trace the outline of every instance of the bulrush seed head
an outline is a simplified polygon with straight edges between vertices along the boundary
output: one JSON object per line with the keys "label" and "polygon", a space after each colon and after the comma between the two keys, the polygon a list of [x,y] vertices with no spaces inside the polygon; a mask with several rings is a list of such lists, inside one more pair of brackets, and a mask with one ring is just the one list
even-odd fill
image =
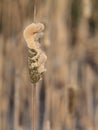
{"label": "bulrush seed head", "polygon": [[39,40],[40,37],[42,37],[42,32],[44,29],[44,25],[40,23],[33,23],[31,24],[25,28],[24,33],[24,38],[27,43],[28,51],[28,62],[29,70],[30,78],[32,83],[36,83],[40,80],[42,79],[42,75],[46,70],[44,66],[45,63],[47,59],[47,57],[44,52],[40,49]]}

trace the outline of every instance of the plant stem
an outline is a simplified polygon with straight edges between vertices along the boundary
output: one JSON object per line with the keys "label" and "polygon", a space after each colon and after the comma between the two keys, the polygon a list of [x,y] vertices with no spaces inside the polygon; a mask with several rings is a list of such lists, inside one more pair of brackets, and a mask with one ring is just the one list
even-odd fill
{"label": "plant stem", "polygon": [[36,84],[34,84],[33,87],[33,130],[37,130],[36,125],[37,125],[36,120],[37,112],[36,109],[37,111],[36,104],[37,106],[36,99]]}
{"label": "plant stem", "polygon": [[37,0],[34,0],[34,15],[33,19],[35,23],[36,21],[37,9],[37,3],[38,5]]}

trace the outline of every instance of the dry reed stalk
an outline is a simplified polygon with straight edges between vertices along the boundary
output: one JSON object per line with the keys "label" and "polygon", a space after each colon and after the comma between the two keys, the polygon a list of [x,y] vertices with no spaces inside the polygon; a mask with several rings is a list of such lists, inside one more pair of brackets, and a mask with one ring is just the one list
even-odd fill
{"label": "dry reed stalk", "polygon": [[67,91],[68,95],[67,100],[68,98],[68,118],[67,116],[68,120],[67,118],[68,128],[70,130],[75,129],[74,123],[74,119],[76,107],[76,101],[78,90],[77,86],[72,84],[73,85],[68,86],[68,90]]}
{"label": "dry reed stalk", "polygon": [[14,114],[14,130],[18,130],[19,128],[19,83],[20,85],[19,80],[20,76],[19,78],[19,72],[16,72],[15,79],[15,95],[14,99],[15,103]]}
{"label": "dry reed stalk", "polygon": [[93,96],[92,89],[94,85],[94,81],[95,83],[94,79],[95,79],[94,73],[90,67],[91,66],[86,66],[86,82],[85,80],[86,84],[85,82],[86,86],[86,91],[87,89],[86,93],[87,107],[87,119],[86,124],[87,130],[93,130],[94,129],[93,122],[93,105],[92,107],[93,101]]}
{"label": "dry reed stalk", "polygon": [[36,121],[37,117],[37,113],[36,106],[37,106],[36,99],[36,84],[34,84],[32,88],[33,88],[33,126],[34,130],[37,130],[37,125]]}
{"label": "dry reed stalk", "polygon": [[68,108],[70,116],[73,117],[75,113],[76,102],[77,88],[76,86],[72,85],[73,86],[69,86],[68,91]]}
{"label": "dry reed stalk", "polygon": [[27,43],[28,49],[28,59],[29,71],[31,83],[33,84],[33,126],[34,130],[37,130],[36,115],[37,114],[36,109],[37,109],[36,106],[37,106],[36,101],[36,83],[43,78],[42,77],[42,76],[45,71],[46,71],[44,67],[44,65],[46,61],[47,57],[40,48],[39,41],[38,42],[39,38],[43,37],[42,36],[42,32],[44,29],[44,25],[40,23],[33,23],[29,25],[29,27],[28,25],[24,31],[24,37]]}
{"label": "dry reed stalk", "polygon": [[45,120],[44,126],[44,130],[51,130],[50,127],[50,121],[48,119],[46,122]]}
{"label": "dry reed stalk", "polygon": [[[50,100],[51,104],[50,108],[51,114],[51,122],[52,126],[51,126],[53,130],[61,130],[62,128],[62,122],[65,122],[66,115],[64,114],[64,117],[62,113],[63,107],[63,105],[65,109],[64,113],[65,113],[66,109],[67,109],[65,104],[64,103],[63,98],[65,97],[66,89],[66,80],[65,82],[66,76],[66,60],[68,53],[68,49],[65,48],[67,48],[68,38],[69,32],[67,22],[69,14],[69,7],[70,1],[66,0],[66,3],[64,0],[58,1],[54,1],[54,2],[51,0],[51,6],[55,7],[51,10],[54,12],[53,16],[51,11],[52,19],[51,26],[52,28],[50,29],[55,31],[54,32],[50,32],[53,36],[50,35],[50,40],[52,37],[54,42],[52,42],[54,47],[54,48],[51,48],[50,59],[53,59],[53,55],[54,55],[54,59],[51,64],[52,66],[51,70],[52,69],[53,70],[50,75],[54,75],[53,76],[51,79],[51,86],[55,88],[52,89],[52,92],[50,98],[51,98]],[[63,17],[66,17],[65,21],[64,21]],[[56,18],[54,20],[54,16],[55,15]],[[57,49],[54,49],[55,47]],[[61,106],[62,104],[62,108]]]}
{"label": "dry reed stalk", "polygon": [[0,107],[1,105],[0,110],[0,129],[3,129],[1,128],[2,120],[2,88],[3,84],[2,79],[3,70],[2,72],[3,68],[3,38],[4,37],[0,36],[0,63],[1,61],[0,66]]}

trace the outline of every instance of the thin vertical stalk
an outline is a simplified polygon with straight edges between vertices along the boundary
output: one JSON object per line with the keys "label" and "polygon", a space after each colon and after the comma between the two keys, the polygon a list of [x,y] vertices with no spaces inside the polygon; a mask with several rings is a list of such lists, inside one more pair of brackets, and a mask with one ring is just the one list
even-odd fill
{"label": "thin vertical stalk", "polygon": [[36,105],[37,107],[36,98],[36,84],[34,84],[33,87],[33,130],[37,130],[37,121],[36,123],[37,119],[36,121],[37,117],[37,113],[36,109],[37,111]]}
{"label": "thin vertical stalk", "polygon": [[14,108],[15,106],[14,111],[14,130],[17,130],[19,127],[19,107],[20,103],[19,100],[20,102],[19,92],[20,86],[19,88],[20,84],[19,78],[20,78],[18,70],[16,70],[15,79],[15,91],[14,100],[15,104]]}
{"label": "thin vertical stalk", "polygon": [[35,23],[36,21],[37,9],[37,0],[34,0],[34,16],[33,19]]}

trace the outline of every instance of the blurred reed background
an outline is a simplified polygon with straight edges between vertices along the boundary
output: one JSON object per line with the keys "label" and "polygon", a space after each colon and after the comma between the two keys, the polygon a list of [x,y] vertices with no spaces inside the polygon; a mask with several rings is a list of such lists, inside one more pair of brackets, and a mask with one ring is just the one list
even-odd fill
{"label": "blurred reed background", "polygon": [[[44,76],[42,81],[37,85],[37,124],[38,130],[98,130],[98,0],[37,0],[36,2],[37,12],[36,21],[44,23],[46,26],[44,38],[42,39],[41,46],[46,53],[48,57],[47,65],[47,71]],[[34,6],[35,0],[0,0],[0,130],[32,130],[33,126],[32,99],[32,87],[30,81],[28,72],[27,59],[27,49],[26,44],[23,37],[23,31],[25,27],[33,22]]]}

